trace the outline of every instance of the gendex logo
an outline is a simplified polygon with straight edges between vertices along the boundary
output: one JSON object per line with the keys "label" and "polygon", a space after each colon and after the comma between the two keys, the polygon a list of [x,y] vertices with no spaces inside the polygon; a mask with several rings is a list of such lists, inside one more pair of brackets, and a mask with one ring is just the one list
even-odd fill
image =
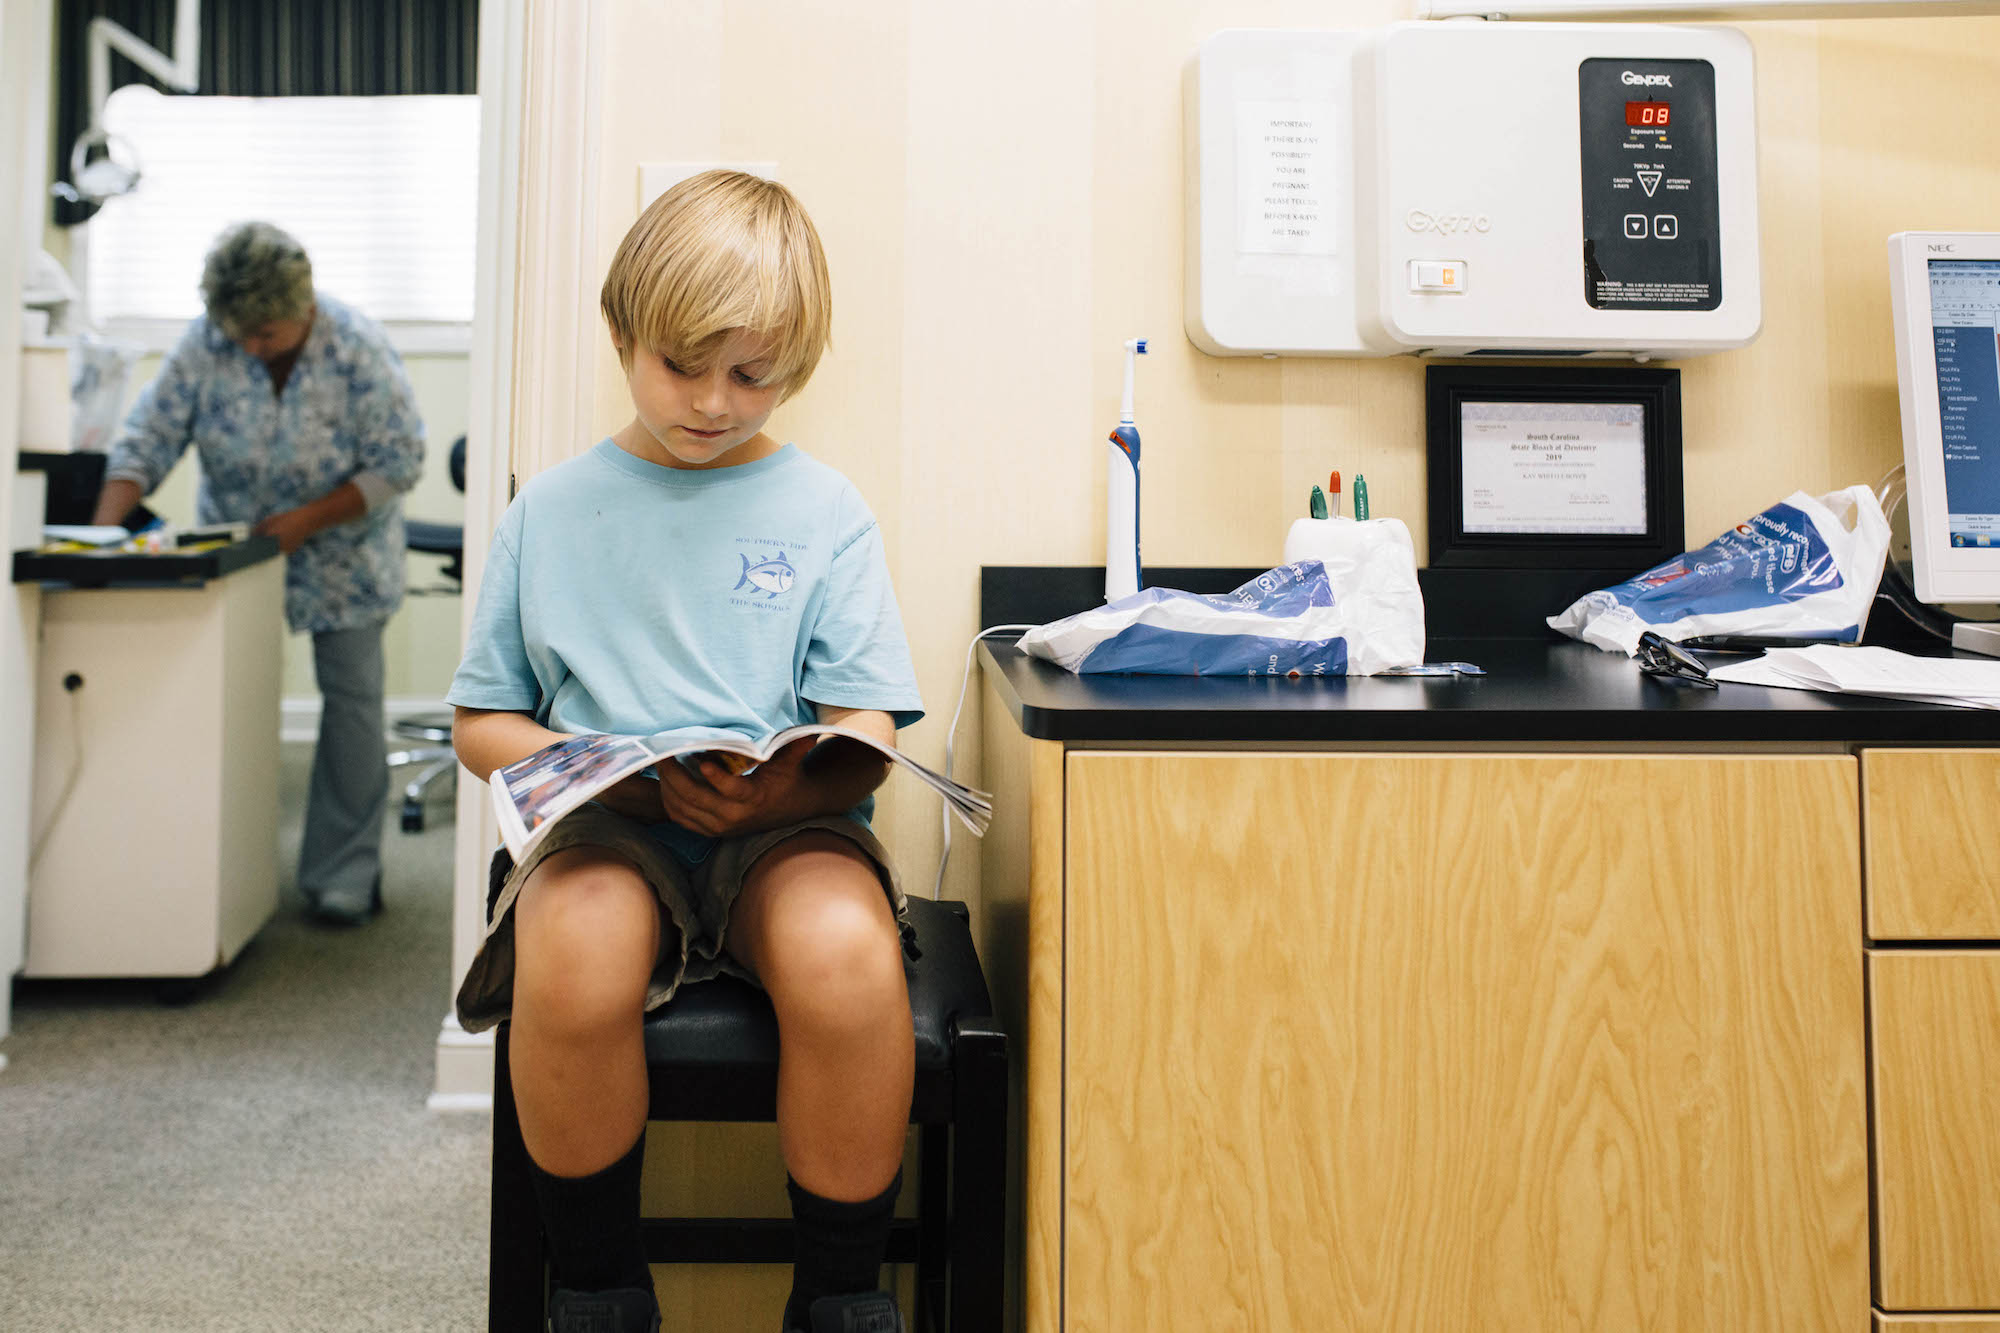
{"label": "gendex logo", "polygon": [[1622,82],[1627,86],[1672,87],[1671,76],[1663,74],[1646,75],[1627,70],[1622,73]]}
{"label": "gendex logo", "polygon": [[1420,209],[1412,209],[1406,217],[1406,225],[1409,230],[1418,233],[1432,232],[1444,236],[1467,232],[1486,233],[1492,228],[1489,218],[1483,214],[1446,214],[1434,215]]}

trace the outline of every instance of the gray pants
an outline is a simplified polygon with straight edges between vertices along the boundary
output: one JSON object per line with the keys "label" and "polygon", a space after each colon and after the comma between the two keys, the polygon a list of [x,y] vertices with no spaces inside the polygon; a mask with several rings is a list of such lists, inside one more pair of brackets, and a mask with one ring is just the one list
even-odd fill
{"label": "gray pants", "polygon": [[383,623],[313,634],[315,677],[322,696],[322,713],[310,781],[297,880],[308,900],[356,909],[367,907],[380,875],[382,834],[389,793],[384,726]]}

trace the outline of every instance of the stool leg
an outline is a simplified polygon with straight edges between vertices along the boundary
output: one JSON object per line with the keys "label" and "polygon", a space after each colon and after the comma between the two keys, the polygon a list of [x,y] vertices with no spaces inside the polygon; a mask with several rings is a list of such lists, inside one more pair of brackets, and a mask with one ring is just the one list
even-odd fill
{"label": "stool leg", "polygon": [[455,755],[433,761],[421,770],[416,778],[405,785],[405,799],[422,802],[426,798],[430,785],[442,778],[451,778],[455,773],[458,763]]}
{"label": "stool leg", "polygon": [[1005,1326],[1004,1316],[1008,1055],[1006,1035],[986,1019],[963,1022],[954,1038],[954,1122],[952,1135],[949,1333],[999,1333]]}
{"label": "stool leg", "polygon": [[946,1308],[950,1221],[951,1127],[926,1123],[919,1128],[920,1191],[918,1203],[919,1237],[917,1268],[916,1313],[917,1333],[937,1333]]}
{"label": "stool leg", "polygon": [[509,1025],[502,1023],[496,1039],[493,1097],[493,1134],[489,1258],[489,1333],[541,1333],[543,1329],[545,1249],[530,1173],[530,1161],[521,1132],[511,1086],[509,1055]]}

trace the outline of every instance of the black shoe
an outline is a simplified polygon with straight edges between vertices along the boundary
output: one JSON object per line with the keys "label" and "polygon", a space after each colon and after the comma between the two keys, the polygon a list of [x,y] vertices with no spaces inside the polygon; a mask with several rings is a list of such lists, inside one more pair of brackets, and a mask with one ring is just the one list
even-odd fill
{"label": "black shoe", "polygon": [[550,1333],[659,1333],[660,1315],[655,1293],[652,1289],[626,1288],[595,1292],[578,1292],[558,1287],[552,1290],[549,1298],[547,1327]]}
{"label": "black shoe", "polygon": [[893,1297],[884,1291],[826,1297],[814,1301],[810,1309],[811,1328],[800,1333],[905,1333],[905,1324]]}

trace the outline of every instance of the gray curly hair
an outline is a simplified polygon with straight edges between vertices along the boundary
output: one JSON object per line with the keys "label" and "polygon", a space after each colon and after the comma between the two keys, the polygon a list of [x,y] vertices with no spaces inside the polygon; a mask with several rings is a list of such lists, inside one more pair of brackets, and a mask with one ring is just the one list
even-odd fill
{"label": "gray curly hair", "polygon": [[233,339],[249,335],[275,320],[304,319],[314,304],[311,264],[301,244],[289,234],[270,223],[253,221],[233,225],[218,236],[206,257],[200,288],[208,316]]}

